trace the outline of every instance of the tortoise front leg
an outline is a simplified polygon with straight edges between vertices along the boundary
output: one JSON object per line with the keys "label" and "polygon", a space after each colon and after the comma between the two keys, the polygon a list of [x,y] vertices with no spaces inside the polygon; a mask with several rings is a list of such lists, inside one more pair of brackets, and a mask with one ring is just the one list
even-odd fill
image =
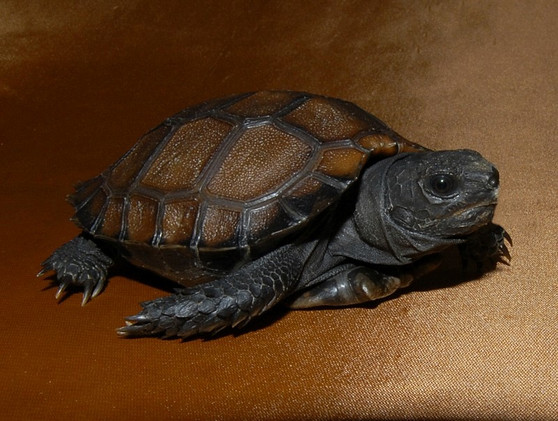
{"label": "tortoise front leg", "polygon": [[481,228],[470,235],[464,243],[460,245],[460,250],[465,268],[470,263],[475,264],[477,272],[484,272],[492,269],[499,263],[509,265],[511,261],[511,256],[507,244],[512,245],[512,241],[511,237],[504,228],[499,225],[490,222],[489,224]]}
{"label": "tortoise front leg", "polygon": [[56,272],[56,278],[59,283],[59,288],[56,294],[57,300],[69,285],[75,285],[83,289],[83,294],[82,305],[86,304],[90,298],[95,297],[102,291],[106,280],[108,270],[113,264],[113,260],[100,249],[95,242],[80,235],[56,249],[49,258],[42,263],[43,269],[36,275],[39,277],[50,271]]}
{"label": "tortoise front leg", "polygon": [[304,268],[305,263],[314,246],[310,244],[300,246],[286,245],[226,276],[210,282],[179,290],[175,294],[142,303],[143,310],[136,315],[126,318],[128,325],[116,330],[119,335],[129,337],[156,335],[187,338],[200,333],[216,333],[227,327],[242,327],[254,317],[264,312],[289,294],[295,287]]}
{"label": "tortoise front leg", "polygon": [[336,273],[322,282],[316,284],[301,294],[290,304],[291,308],[300,309],[324,306],[348,306],[368,302],[389,296],[399,289],[408,286],[416,279],[433,270],[439,266],[441,259],[437,254],[425,258],[411,266],[404,269],[396,276],[386,274],[366,266],[351,265]]}

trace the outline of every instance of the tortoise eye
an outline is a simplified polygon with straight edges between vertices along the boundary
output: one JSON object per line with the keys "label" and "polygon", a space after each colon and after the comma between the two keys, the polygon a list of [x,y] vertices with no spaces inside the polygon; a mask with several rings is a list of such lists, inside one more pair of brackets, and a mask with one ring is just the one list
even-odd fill
{"label": "tortoise eye", "polygon": [[430,177],[430,186],[434,194],[444,197],[448,197],[454,194],[457,189],[458,184],[454,176],[447,174],[438,174]]}

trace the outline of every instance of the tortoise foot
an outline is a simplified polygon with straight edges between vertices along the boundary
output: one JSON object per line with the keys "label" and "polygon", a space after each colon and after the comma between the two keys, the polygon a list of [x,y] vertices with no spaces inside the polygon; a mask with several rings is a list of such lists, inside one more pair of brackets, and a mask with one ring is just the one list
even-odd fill
{"label": "tortoise foot", "polygon": [[64,244],[54,251],[52,255],[42,263],[42,269],[36,276],[41,276],[50,271],[56,272],[56,279],[59,285],[56,295],[57,300],[69,286],[73,285],[83,289],[83,294],[82,305],[86,304],[90,298],[95,297],[102,291],[106,280],[108,269],[113,263],[112,259],[104,254],[92,240],[79,236]]}
{"label": "tortoise foot", "polygon": [[511,256],[508,246],[512,247],[512,241],[511,237],[504,228],[499,225],[491,223],[480,229],[471,235],[467,242],[461,246],[461,253],[465,267],[472,263],[476,264],[477,271],[484,271],[494,268],[499,262],[510,266]]}
{"label": "tortoise foot", "polygon": [[182,290],[177,294],[160,298],[142,303],[143,310],[138,314],[126,318],[126,326],[116,329],[119,335],[125,337],[133,337],[158,335],[166,338],[177,337],[185,339],[198,334],[210,333],[215,334],[228,327],[239,327],[245,325],[252,317],[251,312],[242,310],[236,298],[225,294],[219,294],[214,296],[204,289],[195,287]]}

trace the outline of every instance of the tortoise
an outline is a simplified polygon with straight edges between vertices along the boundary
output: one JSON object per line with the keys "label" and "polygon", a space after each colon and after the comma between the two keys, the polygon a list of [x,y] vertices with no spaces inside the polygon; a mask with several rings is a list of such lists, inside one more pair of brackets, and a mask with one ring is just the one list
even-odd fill
{"label": "tortoise", "polygon": [[379,119],[348,101],[309,93],[289,91],[258,91],[210,101],[182,110],[145,134],[123,157],[97,177],[77,185],[69,200],[75,208],[74,220],[83,233],[60,247],[44,262],[38,277],[52,270],[59,285],[57,299],[70,285],[84,289],[82,305],[103,291],[109,268],[120,258],[183,285],[174,294],[142,303],[143,311],[126,319],[126,325],[116,331],[126,337],[153,335],[184,338],[203,333],[215,333],[227,327],[241,327],[283,299],[292,308],[353,305],[385,297],[439,266],[441,250],[458,244],[465,258],[494,267],[498,262],[509,263],[510,256],[506,243],[512,240],[503,228],[492,222],[499,190],[499,176],[496,167],[473,150],[433,151],[403,138]]}

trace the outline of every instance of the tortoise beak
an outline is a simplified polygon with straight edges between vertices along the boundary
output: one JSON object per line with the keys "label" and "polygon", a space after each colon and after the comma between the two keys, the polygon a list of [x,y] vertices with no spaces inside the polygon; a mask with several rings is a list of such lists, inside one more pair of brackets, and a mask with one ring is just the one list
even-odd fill
{"label": "tortoise beak", "polygon": [[488,183],[491,188],[498,188],[499,186],[499,174],[498,170],[494,167],[492,167],[492,173],[489,177],[488,179]]}

